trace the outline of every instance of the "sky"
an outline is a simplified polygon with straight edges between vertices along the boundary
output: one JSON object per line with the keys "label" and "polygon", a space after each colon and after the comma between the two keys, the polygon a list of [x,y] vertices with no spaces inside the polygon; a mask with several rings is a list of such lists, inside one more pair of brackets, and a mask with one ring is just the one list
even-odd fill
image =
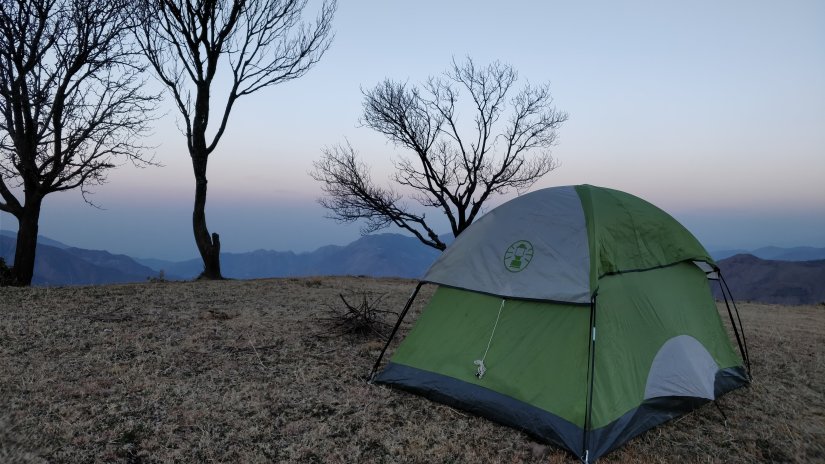
{"label": "sky", "polygon": [[[764,246],[825,246],[825,1],[630,2],[486,1],[369,1],[340,1],[334,22],[335,40],[323,59],[303,78],[263,90],[236,103],[226,134],[209,160],[207,218],[210,231],[220,233],[223,252],[240,252],[261,249],[307,251],[329,244],[345,244],[359,237],[359,225],[336,224],[316,202],[323,192],[308,174],[323,148],[349,140],[369,165],[376,181],[389,178],[393,161],[406,153],[359,123],[362,92],[387,78],[416,84],[445,71],[453,60],[469,56],[480,65],[499,60],[515,67],[523,83],[549,83],[557,108],[569,113],[552,153],[561,165],[530,189],[585,183],[623,190],[646,199],[680,220],[708,249],[753,248]],[[148,258],[179,260],[198,256],[190,226],[195,184],[178,115],[167,98],[160,108],[147,141],[161,167],[136,168],[127,162],[110,172],[108,184],[94,188],[95,209],[84,202],[78,190],[46,196],[39,233],[71,245]],[[0,212],[0,228],[16,230],[16,219]],[[492,201],[493,208],[516,193]],[[310,0],[309,10],[316,10],[320,2]]]}

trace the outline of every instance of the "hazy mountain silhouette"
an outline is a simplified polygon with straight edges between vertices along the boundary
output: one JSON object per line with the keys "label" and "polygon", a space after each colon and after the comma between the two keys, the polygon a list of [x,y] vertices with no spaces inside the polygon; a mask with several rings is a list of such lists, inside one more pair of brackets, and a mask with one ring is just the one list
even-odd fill
{"label": "hazy mountain silhouette", "polygon": [[[65,246],[61,247],[49,245],[45,243],[59,243],[39,236],[32,285],[88,285],[145,281],[148,277],[158,274],[153,270],[139,264],[127,256],[123,255],[114,255],[105,251],[79,249]],[[9,264],[13,263],[15,251],[15,237],[3,233],[0,237],[0,254]]]}
{"label": "hazy mountain silhouette", "polygon": [[716,261],[740,254],[749,254],[764,260],[795,261],[803,261],[820,260],[825,259],[825,248],[809,247],[805,246],[788,248],[769,246],[753,250],[739,249],[732,249],[711,251],[712,256]]}
{"label": "hazy mountain silhouette", "polygon": [[91,250],[74,247],[68,247],[63,250],[68,253],[89,263],[99,267],[117,270],[129,275],[140,276],[143,281],[148,277],[157,275],[154,269],[139,263],[133,258],[122,254],[113,254],[103,250]]}
{"label": "hazy mountain silhouette", "polygon": [[[334,275],[362,275],[376,277],[390,276],[413,278],[421,277],[441,252],[421,244],[416,238],[397,234],[387,233],[364,236],[345,246],[325,246],[311,252],[297,253],[290,251],[259,250],[243,253],[223,253],[221,257],[223,275],[240,279]],[[786,304],[811,304],[825,301],[825,260],[799,261],[803,257],[825,255],[825,249],[810,247],[783,248],[767,247],[753,251],[765,256],[785,257],[785,260],[767,260],[748,254],[738,254],[718,261],[736,300]],[[200,258],[177,262],[155,259],[137,259],[100,250],[90,250],[73,247],[40,235],[35,266],[34,285],[82,285],[145,281],[163,271],[168,280],[193,279],[203,270]],[[15,232],[0,231],[0,254],[9,264],[13,261]]]}
{"label": "hazy mountain silhouette", "polygon": [[150,268],[156,271],[164,270],[168,269],[173,266],[178,264],[179,262],[175,261],[159,259],[151,258],[142,258],[134,257],[133,259],[140,264]]}
{"label": "hazy mountain silhouette", "polygon": [[[244,279],[274,277],[325,275],[363,275],[377,277],[389,276],[414,278],[422,276],[438,255],[438,251],[424,245],[416,239],[398,234],[367,235],[345,246],[325,246],[311,252],[301,253],[260,250],[244,253],[222,253],[221,260],[224,277]],[[180,262],[152,259],[137,259],[100,250],[90,250],[69,246],[44,237],[39,237],[33,285],[79,285],[145,281],[162,270],[168,280],[191,279],[197,277],[203,268],[200,258]],[[0,254],[9,263],[13,262],[16,233],[5,231],[0,237]]]}
{"label": "hazy mountain silhouette", "polygon": [[[221,253],[222,274],[227,277],[247,279],[252,278],[295,276],[328,275],[363,275],[377,277],[389,276],[414,278],[422,276],[440,252],[422,244],[416,239],[398,234],[389,233],[364,236],[345,246],[327,245],[311,252],[299,253],[288,251],[257,250],[244,253]],[[167,273],[193,279],[203,270],[201,259],[194,259],[176,263],[167,263],[167,267],[162,269]]]}
{"label": "hazy mountain silhouette", "polygon": [[[741,301],[754,301],[789,305],[825,303],[825,260],[794,261],[765,260],[749,254],[740,254],[722,260],[718,263],[735,299]],[[714,284],[716,297],[721,299],[721,294]]]}
{"label": "hazy mountain silhouette", "polygon": [[[44,245],[51,246],[56,248],[63,249],[70,248],[70,246],[58,241],[49,238],[42,235],[38,235],[38,245]],[[6,230],[0,230],[0,236],[4,236],[9,238],[15,241],[16,239],[17,233],[12,231]]]}

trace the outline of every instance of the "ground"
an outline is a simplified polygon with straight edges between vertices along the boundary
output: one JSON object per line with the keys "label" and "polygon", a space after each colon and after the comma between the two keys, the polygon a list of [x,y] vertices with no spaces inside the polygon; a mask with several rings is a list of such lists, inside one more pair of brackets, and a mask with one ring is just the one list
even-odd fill
{"label": "ground", "polygon": [[[0,288],[0,462],[342,462],[503,462],[577,462],[571,454],[539,443],[520,432],[410,394],[365,383],[365,378],[383,344],[377,337],[344,335],[331,327],[332,308],[344,309],[338,294],[382,296],[379,309],[400,310],[416,283],[406,280],[347,277],[234,281],[167,282],[93,287],[39,288]],[[753,362],[754,385],[728,394],[719,401],[727,419],[712,404],[655,429],[608,455],[600,462],[825,462],[825,306],[789,307],[741,303],[740,308]],[[426,287],[401,329],[402,338],[433,290]]]}

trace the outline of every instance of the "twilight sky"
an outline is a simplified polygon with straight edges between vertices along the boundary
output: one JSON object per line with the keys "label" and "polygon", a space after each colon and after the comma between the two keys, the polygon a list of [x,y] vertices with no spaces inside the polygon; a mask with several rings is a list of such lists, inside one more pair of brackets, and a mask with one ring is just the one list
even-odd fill
{"label": "twilight sky", "polygon": [[[210,161],[207,218],[210,230],[220,233],[224,252],[264,249],[306,251],[328,244],[344,244],[358,238],[358,225],[337,225],[316,202],[321,188],[307,175],[323,147],[348,140],[372,166],[376,181],[391,173],[391,160],[403,152],[358,123],[361,107],[360,87],[370,88],[386,77],[417,83],[448,68],[452,58],[472,57],[479,65],[498,59],[516,67],[523,82],[550,82],[557,107],[570,113],[553,153],[562,165],[532,188],[585,183],[625,190],[652,202],[682,221],[709,249],[807,245],[825,247],[825,1],[582,2],[528,1],[439,1],[339,1],[334,44],[319,64],[301,79],[264,90],[237,103],[227,132]],[[162,105],[149,142],[163,167],[138,169],[128,163],[110,173],[108,184],[95,188],[93,199],[102,209],[88,207],[77,190],[45,197],[40,233],[75,246],[145,257],[184,259],[198,256],[190,228],[194,181],[183,135],[177,130],[177,114],[168,101]],[[0,228],[16,230],[16,219],[0,212]]]}

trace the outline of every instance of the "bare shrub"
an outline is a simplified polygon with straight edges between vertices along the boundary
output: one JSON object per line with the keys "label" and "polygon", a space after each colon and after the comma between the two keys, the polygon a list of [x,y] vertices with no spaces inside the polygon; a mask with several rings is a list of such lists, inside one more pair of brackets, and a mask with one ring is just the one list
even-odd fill
{"label": "bare shrub", "polygon": [[395,312],[377,308],[385,294],[381,294],[375,297],[369,292],[364,292],[359,295],[350,296],[360,298],[360,302],[356,305],[350,303],[343,294],[338,294],[346,309],[331,305],[327,306],[334,315],[320,319],[328,322],[330,326],[329,335],[355,335],[365,337],[373,337],[384,338],[391,325],[384,320],[386,315],[399,315]]}

